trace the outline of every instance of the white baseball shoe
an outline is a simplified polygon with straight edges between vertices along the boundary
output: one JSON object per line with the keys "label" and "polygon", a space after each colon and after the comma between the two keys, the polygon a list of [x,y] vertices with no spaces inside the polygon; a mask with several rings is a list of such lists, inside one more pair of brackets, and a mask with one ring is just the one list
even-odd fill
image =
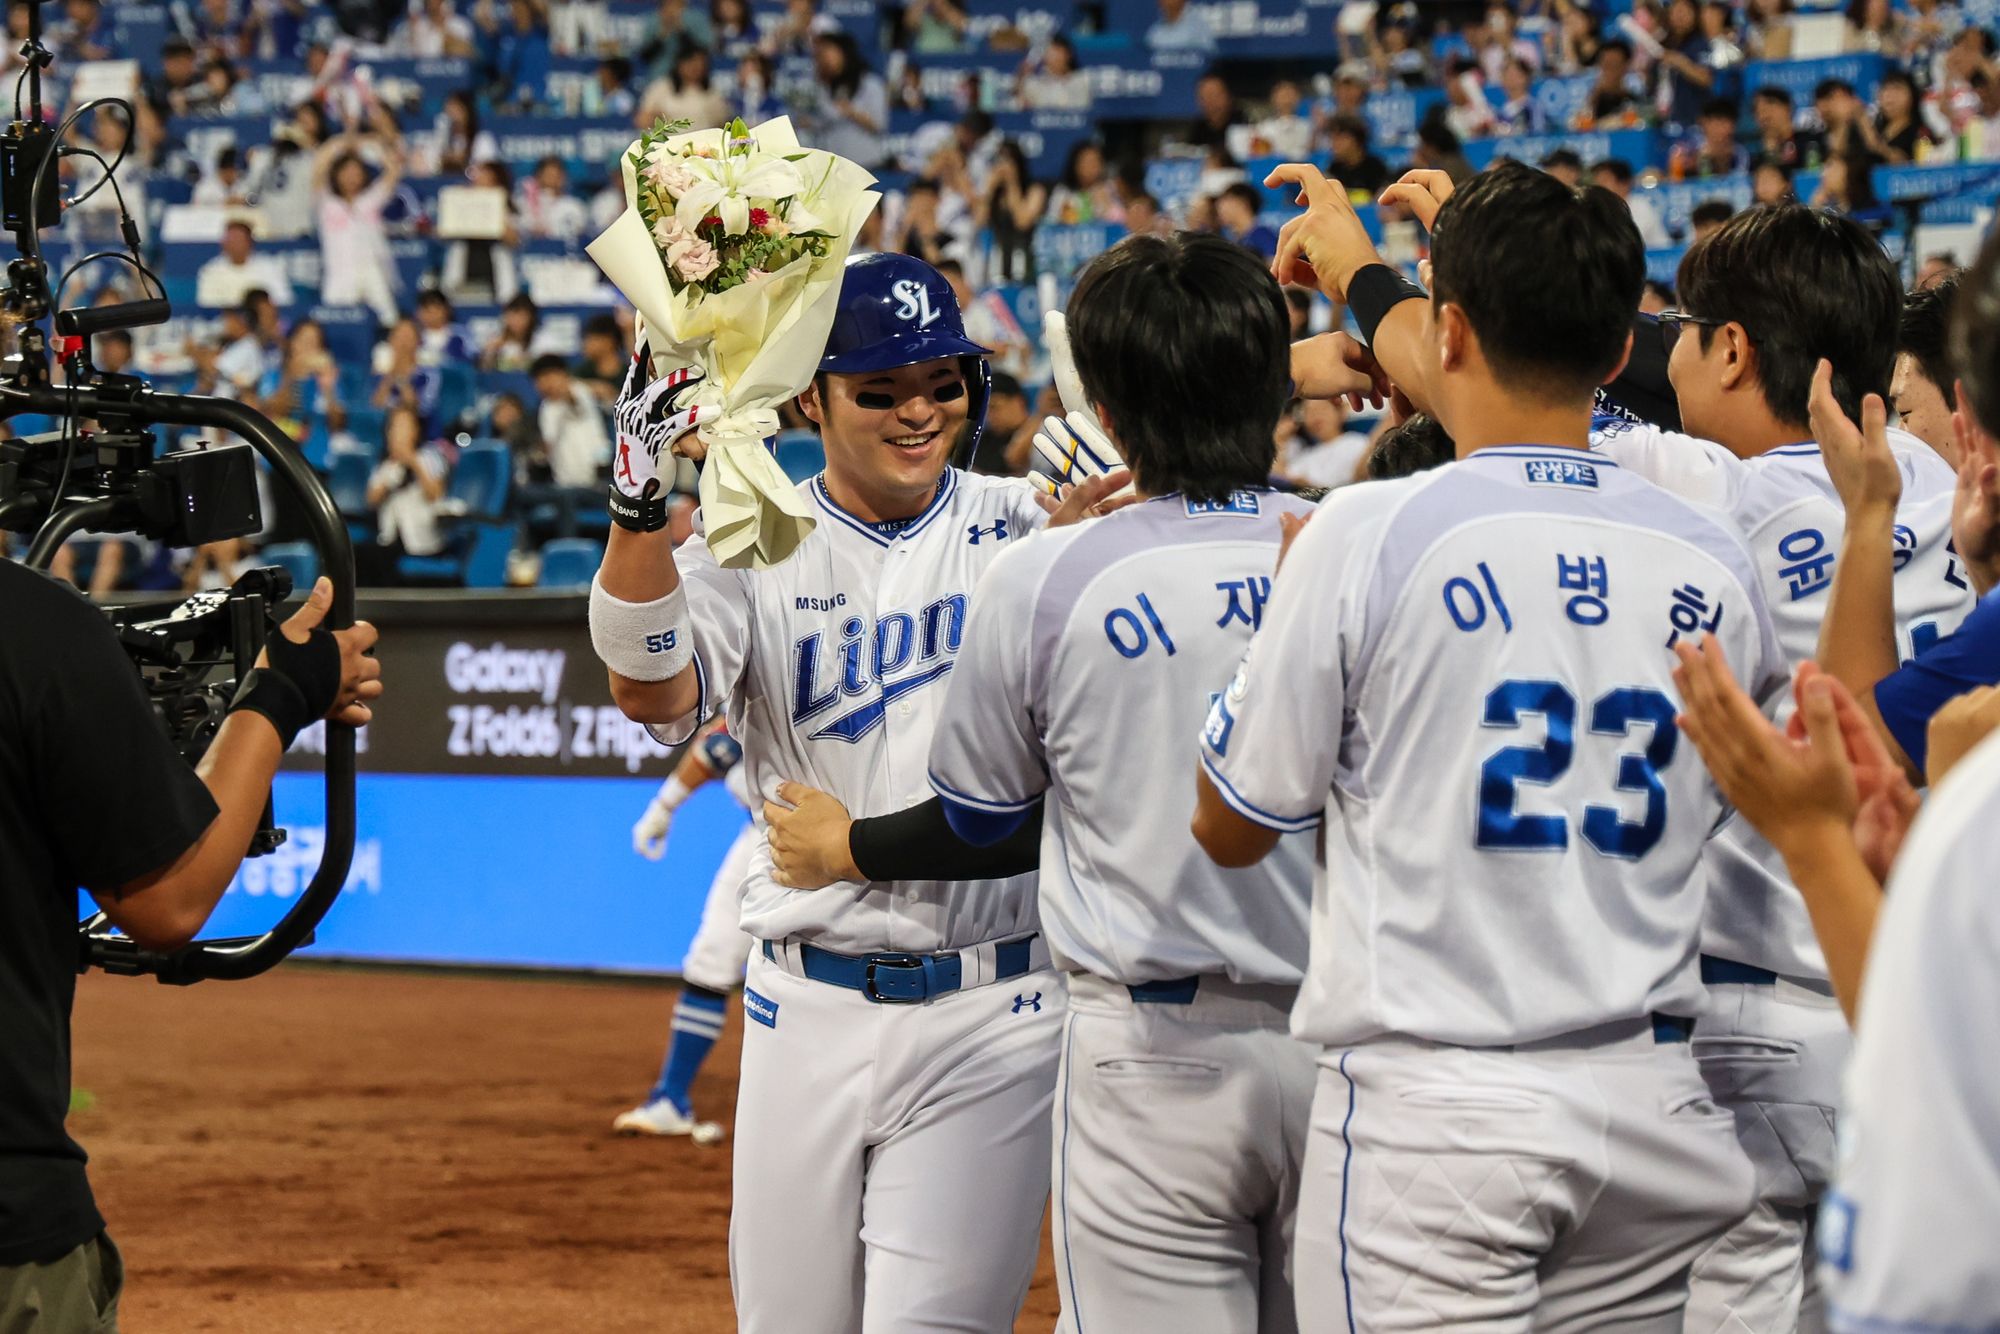
{"label": "white baseball shoe", "polygon": [[624,1135],[687,1136],[696,1144],[711,1145],[718,1143],[724,1138],[724,1129],[719,1123],[696,1120],[692,1115],[675,1106],[670,1099],[661,1098],[620,1114],[613,1122],[614,1131]]}

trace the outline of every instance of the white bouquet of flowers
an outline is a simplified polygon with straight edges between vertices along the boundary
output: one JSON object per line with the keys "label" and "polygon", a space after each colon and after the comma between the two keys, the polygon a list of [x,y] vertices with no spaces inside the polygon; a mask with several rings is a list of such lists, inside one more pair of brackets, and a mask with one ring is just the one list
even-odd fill
{"label": "white bouquet of flowers", "polygon": [[698,430],[683,438],[680,450],[702,461],[700,492],[707,544],[726,568],[765,568],[783,561],[815,526],[810,511],[765,444],[779,430],[778,406],[811,384],[832,325],[845,261],[862,224],[879,199],[872,175],[843,157],[800,147],[788,119],[780,117],[750,129],[739,118],[726,127],[689,133],[685,122],[658,125],[632,144],[621,163],[628,208],[586,251],[638,311],[639,341],[653,352],[654,375],[693,365],[704,375],[682,405],[709,407]]}

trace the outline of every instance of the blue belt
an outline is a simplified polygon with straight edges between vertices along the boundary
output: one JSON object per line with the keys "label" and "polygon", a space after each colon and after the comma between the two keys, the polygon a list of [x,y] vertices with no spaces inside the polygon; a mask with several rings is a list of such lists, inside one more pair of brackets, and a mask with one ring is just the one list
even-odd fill
{"label": "blue belt", "polygon": [[1700,959],[1700,976],[1704,985],[1735,984],[1762,985],[1775,985],[1779,977],[1774,971],[1713,956],[1703,955]]}
{"label": "blue belt", "polygon": [[[861,992],[871,1001],[884,1004],[914,1004],[961,990],[963,983],[963,966],[959,953],[923,954],[887,952],[852,957],[800,942],[796,947],[801,969],[808,979]],[[1032,936],[1000,943],[994,948],[995,970],[993,981],[1006,980],[1032,971]],[[776,960],[774,943],[766,941],[762,947],[766,960]]]}
{"label": "blue belt", "polygon": [[1694,1019],[1656,1013],[1651,1018],[1654,1037],[1657,1044],[1685,1043],[1690,1042],[1695,1026]]}
{"label": "blue belt", "polygon": [[1182,1005],[1191,1004],[1196,997],[1200,980],[1197,975],[1183,978],[1162,980],[1127,986],[1127,990],[1135,1003],[1144,1003]]}

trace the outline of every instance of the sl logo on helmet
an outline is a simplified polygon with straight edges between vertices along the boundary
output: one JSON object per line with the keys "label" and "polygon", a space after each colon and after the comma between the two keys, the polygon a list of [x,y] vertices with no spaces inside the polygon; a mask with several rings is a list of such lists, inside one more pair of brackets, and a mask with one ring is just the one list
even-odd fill
{"label": "sl logo on helmet", "polygon": [[920,328],[927,327],[941,316],[942,312],[933,309],[929,290],[921,282],[906,279],[895,283],[890,291],[899,303],[895,312],[897,318],[906,321],[917,320]]}

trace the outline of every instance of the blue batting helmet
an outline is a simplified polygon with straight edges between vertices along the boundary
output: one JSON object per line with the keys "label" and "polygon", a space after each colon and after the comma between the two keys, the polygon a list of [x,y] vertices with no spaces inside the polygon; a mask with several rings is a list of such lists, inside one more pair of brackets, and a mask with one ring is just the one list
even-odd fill
{"label": "blue batting helmet", "polygon": [[938,270],[920,259],[901,254],[878,253],[850,258],[846,265],[836,314],[819,371],[843,375],[872,373],[952,356],[960,357],[968,393],[968,435],[961,455],[969,461],[982,433],[991,392],[990,351],[966,337],[962,312],[950,285]]}

